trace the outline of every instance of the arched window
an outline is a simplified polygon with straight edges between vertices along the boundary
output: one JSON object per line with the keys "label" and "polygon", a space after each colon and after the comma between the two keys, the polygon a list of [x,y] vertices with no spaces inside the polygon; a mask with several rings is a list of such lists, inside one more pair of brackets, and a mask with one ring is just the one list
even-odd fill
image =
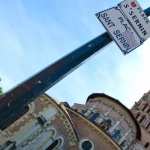
{"label": "arched window", "polygon": [[89,120],[94,123],[95,123],[97,118],[99,117],[99,113],[93,113],[92,116],[90,116]]}
{"label": "arched window", "polygon": [[62,144],[62,139],[60,138],[55,140],[50,144],[52,145],[48,145],[50,146],[45,150],[53,150],[55,148],[59,148]]}
{"label": "arched window", "polygon": [[150,121],[146,126],[145,128],[148,129],[150,126]]}
{"label": "arched window", "polygon": [[150,113],[150,107],[147,111],[147,113]]}
{"label": "arched window", "polygon": [[113,133],[112,134],[112,138],[117,141],[119,141],[121,138],[121,131],[119,129],[115,129]]}
{"label": "arched window", "polygon": [[135,117],[137,120],[139,118],[140,114],[141,113],[137,113]]}
{"label": "arched window", "polygon": [[119,145],[123,148],[126,147],[127,143],[127,141],[125,140]]}
{"label": "arched window", "polygon": [[82,116],[83,115],[87,112],[87,109],[82,109],[81,112]]}
{"label": "arched window", "polygon": [[111,119],[106,119],[102,121],[100,125],[104,130],[109,130],[112,125],[112,123]]}
{"label": "arched window", "polygon": [[80,150],[94,150],[94,146],[93,142],[88,139],[83,139],[85,140],[82,140],[79,146],[80,148]]}
{"label": "arched window", "polygon": [[150,145],[150,143],[147,142],[144,146],[146,148],[148,148]]}
{"label": "arched window", "polygon": [[48,134],[52,136],[50,137],[55,137],[56,135],[56,130],[52,128],[51,130],[51,128],[46,130],[50,133]]}
{"label": "arched window", "polygon": [[147,102],[146,104],[143,105],[142,111],[145,111],[148,106]]}
{"label": "arched window", "polygon": [[2,150],[5,149],[16,149],[16,142],[14,141],[7,141],[4,145],[0,147]]}
{"label": "arched window", "polygon": [[45,117],[42,115],[41,115],[37,117],[37,119],[39,123],[39,124],[43,126],[47,121]]}
{"label": "arched window", "polygon": [[146,116],[142,116],[139,121],[139,123],[142,123],[144,121],[145,117]]}

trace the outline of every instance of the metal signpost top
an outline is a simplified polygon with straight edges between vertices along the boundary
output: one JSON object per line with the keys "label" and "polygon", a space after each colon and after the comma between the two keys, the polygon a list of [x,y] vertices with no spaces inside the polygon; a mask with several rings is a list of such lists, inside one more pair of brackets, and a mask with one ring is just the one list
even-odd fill
{"label": "metal signpost top", "polygon": [[96,14],[97,17],[102,23],[110,35],[114,40],[120,48],[121,50],[124,54],[128,53],[134,49],[141,45],[141,40],[140,38],[130,24],[121,12],[119,8],[117,7],[113,7],[113,8],[100,12]]}
{"label": "metal signpost top", "polygon": [[119,6],[123,13],[127,18],[128,20],[132,25],[135,30],[142,40],[143,38],[144,42],[146,39],[150,37],[150,22],[148,18],[139,4],[136,0],[126,0],[122,2],[119,5]]}
{"label": "metal signpost top", "polygon": [[123,53],[126,54],[130,52],[139,46],[149,37],[150,37],[150,22],[148,18],[142,9],[139,4],[136,0],[124,0],[124,1],[120,3],[117,7],[114,7],[98,13],[96,15],[98,19],[99,19],[106,29],[110,35],[114,40],[120,48]]}
{"label": "metal signpost top", "polygon": [[[25,106],[34,101],[37,97],[41,95],[47,90],[52,87],[70,73],[78,67],[79,67],[81,63],[82,63],[95,53],[99,51],[111,42],[112,42],[112,39],[107,32],[106,32],[88,42],[80,47],[76,49],[62,58],[61,58],[54,63],[50,65],[22,83],[17,86],[16,87],[0,96],[0,130],[4,129],[7,127],[20,117],[21,113],[22,115],[24,110]],[[150,8],[148,8],[144,11],[148,17],[149,15],[150,17]]]}

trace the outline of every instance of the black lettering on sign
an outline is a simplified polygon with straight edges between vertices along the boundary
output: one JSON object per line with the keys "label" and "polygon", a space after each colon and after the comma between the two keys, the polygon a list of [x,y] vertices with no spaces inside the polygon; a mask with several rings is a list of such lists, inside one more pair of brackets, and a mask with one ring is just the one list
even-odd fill
{"label": "black lettering on sign", "polygon": [[124,8],[128,8],[130,6],[128,4],[124,4]]}
{"label": "black lettering on sign", "polygon": [[142,32],[145,37],[147,35],[147,31],[143,30],[145,31]]}
{"label": "black lettering on sign", "polygon": [[101,16],[109,28],[116,26],[115,25],[114,23],[110,18],[107,13],[102,13]]}
{"label": "black lettering on sign", "polygon": [[[144,36],[148,33],[147,32],[144,27],[144,26],[138,18],[138,16],[136,16],[133,10],[131,10],[128,12],[131,17],[135,23],[138,28]],[[148,25],[149,21],[147,17],[144,13],[141,7],[138,7],[136,8],[138,12],[145,22],[146,23],[147,23]],[[130,7],[126,4],[123,6],[126,8]]]}
{"label": "black lettering on sign", "polygon": [[139,24],[139,19],[136,19],[135,22],[137,24]]}
{"label": "black lettering on sign", "polygon": [[131,17],[134,13],[135,12],[131,10],[130,12],[129,10],[129,15],[131,15]]}
{"label": "black lettering on sign", "polygon": [[130,47],[126,39],[122,34],[120,31],[121,30],[117,30],[113,32],[113,33],[119,41],[121,44],[122,42],[122,44],[125,49],[129,49]]}
{"label": "black lettering on sign", "polygon": [[144,29],[141,23],[137,24],[137,25],[142,32]]}
{"label": "black lettering on sign", "polygon": [[117,31],[114,31],[115,36],[116,35],[120,34],[120,30],[115,30]]}
{"label": "black lettering on sign", "polygon": [[123,24],[124,20],[123,17],[119,17],[118,19],[119,19],[121,24]]}
{"label": "black lettering on sign", "polygon": [[135,15],[133,16],[132,17],[133,20],[137,19],[137,16]]}
{"label": "black lettering on sign", "polygon": [[107,18],[108,14],[107,16],[107,13],[102,13],[101,16],[103,18]]}
{"label": "black lettering on sign", "polygon": [[131,28],[127,25],[129,24],[123,24],[126,30],[127,31],[131,31]]}
{"label": "black lettering on sign", "polygon": [[122,17],[117,18],[119,19],[120,23],[124,26],[125,30],[129,30],[130,32],[131,28],[127,25],[129,24],[126,24],[124,18]]}

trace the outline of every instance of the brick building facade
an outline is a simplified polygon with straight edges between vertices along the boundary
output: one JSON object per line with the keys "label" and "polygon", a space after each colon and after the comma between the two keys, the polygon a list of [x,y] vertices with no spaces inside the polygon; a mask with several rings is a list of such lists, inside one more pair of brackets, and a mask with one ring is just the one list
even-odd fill
{"label": "brick building facade", "polygon": [[150,150],[150,91],[146,93],[145,93],[138,102],[136,102],[134,106],[133,106],[131,110],[136,119],[140,126],[141,130],[141,141],[144,146],[146,150]]}
{"label": "brick building facade", "polygon": [[62,103],[58,103],[52,98],[46,95],[41,96],[34,102],[29,105],[27,113],[20,118],[8,127],[0,131],[0,150],[104,150],[102,149],[109,150],[145,150],[141,143],[141,129],[139,125],[131,112],[123,105],[117,100],[105,94],[100,94],[96,93],[89,96],[85,104],[75,104],[71,108],[66,102]]}

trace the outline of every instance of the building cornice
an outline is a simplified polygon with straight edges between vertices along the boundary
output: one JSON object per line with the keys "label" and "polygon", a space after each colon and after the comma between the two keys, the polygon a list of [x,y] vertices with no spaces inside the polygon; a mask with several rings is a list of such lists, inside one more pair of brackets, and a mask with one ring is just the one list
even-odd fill
{"label": "building cornice", "polygon": [[69,111],[71,112],[86,122],[88,123],[86,124],[88,124],[101,135],[103,135],[104,138],[113,145],[114,145],[115,149],[120,150],[121,150],[120,146],[106,133],[96,125],[94,124],[86,118],[79,113],[75,111],[71,108],[66,108],[68,112]]}
{"label": "building cornice", "polygon": [[90,102],[90,99],[94,98],[98,98],[98,97],[102,98],[103,97],[113,101],[115,103],[122,107],[129,115],[133,121],[135,125],[137,133],[136,131],[136,138],[140,140],[141,140],[141,130],[139,125],[135,118],[129,109],[123,105],[120,101],[110,96],[103,93],[94,93],[89,96],[88,97],[86,103]]}
{"label": "building cornice", "polygon": [[76,142],[77,145],[79,141],[79,140],[78,136],[75,129],[74,129],[72,121],[64,105],[63,107],[62,104],[60,104],[53,98],[46,94],[42,95],[48,98],[48,100],[51,100],[51,103],[57,108],[58,108],[59,111],[66,117],[70,124],[71,129],[74,135]]}

